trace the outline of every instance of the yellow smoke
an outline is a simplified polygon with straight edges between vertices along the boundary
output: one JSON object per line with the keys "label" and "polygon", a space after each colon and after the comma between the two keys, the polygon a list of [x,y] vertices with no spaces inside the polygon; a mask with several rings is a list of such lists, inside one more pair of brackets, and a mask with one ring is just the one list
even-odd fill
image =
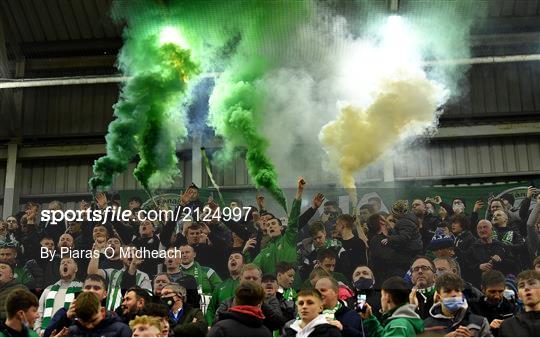
{"label": "yellow smoke", "polygon": [[329,157],[330,163],[338,168],[343,186],[351,189],[355,188],[354,174],[358,171],[377,159],[386,151],[405,137],[421,133],[428,127],[436,123],[437,107],[440,102],[441,88],[437,83],[430,81],[422,70],[411,67],[401,67],[380,79],[371,104],[365,108],[348,105],[342,108],[337,119],[329,123],[322,128],[320,135],[320,140]]}
{"label": "yellow smoke", "polygon": [[340,62],[343,66],[343,84],[347,94],[347,104],[343,104],[336,119],[325,125],[321,130],[319,138],[328,156],[330,168],[336,169],[339,173],[343,186],[348,189],[354,205],[356,198],[354,174],[376,160],[401,141],[425,133],[428,128],[436,126],[438,118],[437,108],[444,102],[448,95],[447,90],[438,82],[428,79],[422,65],[422,58],[418,51],[418,39],[402,17],[392,16],[380,27],[378,41],[359,40],[352,44],[353,48],[348,57]]}

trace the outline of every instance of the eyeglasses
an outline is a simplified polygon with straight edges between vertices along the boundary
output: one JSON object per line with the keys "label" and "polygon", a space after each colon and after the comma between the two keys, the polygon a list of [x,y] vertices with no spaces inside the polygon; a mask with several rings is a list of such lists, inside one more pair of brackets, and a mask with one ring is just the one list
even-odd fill
{"label": "eyeglasses", "polygon": [[413,267],[410,269],[414,272],[419,272],[421,270],[423,272],[432,271],[432,268],[428,266],[415,266],[417,267]]}

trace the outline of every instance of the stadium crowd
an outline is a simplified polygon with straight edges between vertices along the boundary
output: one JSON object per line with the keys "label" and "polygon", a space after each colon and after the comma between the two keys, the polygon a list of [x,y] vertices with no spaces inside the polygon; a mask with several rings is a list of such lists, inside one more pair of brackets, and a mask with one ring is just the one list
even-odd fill
{"label": "stadium crowd", "polygon": [[[328,200],[320,193],[313,195],[310,208],[300,210],[305,183],[300,177],[287,221],[266,210],[264,196],[256,196],[241,221],[219,219],[157,222],[140,221],[137,215],[143,202],[137,197],[128,201],[132,216],[129,221],[112,221],[105,224],[62,220],[56,224],[41,221],[38,204],[28,203],[23,211],[0,222],[0,336],[366,336],[540,336],[540,199],[536,188],[530,187],[519,209],[512,208],[512,195],[487,200],[487,218],[478,214],[485,204],[480,198],[470,207],[462,197],[444,201],[439,197],[395,201],[388,213],[381,210],[382,202],[378,197],[372,198],[350,215],[342,212],[335,201]],[[200,201],[198,188],[193,184],[182,193],[177,208],[217,211],[221,207],[214,200]],[[80,210],[121,206],[116,197],[99,192],[92,203],[81,201]],[[171,255],[164,259],[145,259],[136,254],[144,250],[180,251],[181,255]],[[62,204],[56,200],[47,206],[52,210],[63,210]],[[75,251],[100,253],[93,255],[60,254]],[[229,207],[243,207],[245,201],[231,201]]]}

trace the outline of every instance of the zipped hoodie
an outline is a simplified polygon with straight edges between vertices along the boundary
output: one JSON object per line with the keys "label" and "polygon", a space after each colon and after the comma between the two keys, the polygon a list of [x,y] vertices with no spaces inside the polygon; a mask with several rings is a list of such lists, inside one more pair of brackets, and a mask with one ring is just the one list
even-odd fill
{"label": "zipped hoodie", "polygon": [[442,312],[442,305],[439,301],[432,306],[429,312],[430,316],[424,320],[425,330],[434,332],[437,331],[447,333],[454,331],[460,326],[464,326],[468,328],[472,331],[473,336],[480,337],[492,337],[490,326],[486,318],[481,316],[476,315],[471,312],[468,307],[463,307],[456,311],[453,317],[447,317]]}
{"label": "zipped hoodie", "polygon": [[389,337],[412,337],[424,332],[424,323],[417,313],[415,311],[415,306],[411,304],[404,304],[382,315],[382,325],[373,314],[369,318],[364,321],[364,325],[370,336]]}

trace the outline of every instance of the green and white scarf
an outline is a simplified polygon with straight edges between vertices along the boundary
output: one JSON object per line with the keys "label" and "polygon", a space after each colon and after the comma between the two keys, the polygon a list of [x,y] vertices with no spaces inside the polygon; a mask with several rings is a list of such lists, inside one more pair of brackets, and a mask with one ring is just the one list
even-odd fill
{"label": "green and white scarf", "polygon": [[[121,285],[125,270],[119,270],[113,269],[109,277],[108,293],[106,303],[106,310],[114,311],[117,307],[121,305],[123,296],[121,289]],[[136,281],[135,285],[138,287],[142,277],[142,273],[137,269],[136,276]]]}
{"label": "green and white scarf", "polygon": [[328,320],[335,320],[335,314],[342,306],[341,302],[338,300],[337,304],[334,308],[330,309],[324,309],[322,313]]}
{"label": "green and white scarf", "polygon": [[[42,322],[41,323],[41,329],[46,329],[50,323],[53,313],[55,298],[61,286],[58,282],[57,284],[52,285],[49,291],[45,300]],[[83,283],[76,281],[72,281],[68,286],[64,300],[64,305],[63,307],[67,310],[72,302],[75,298],[75,293],[83,291],[82,290]]]}

